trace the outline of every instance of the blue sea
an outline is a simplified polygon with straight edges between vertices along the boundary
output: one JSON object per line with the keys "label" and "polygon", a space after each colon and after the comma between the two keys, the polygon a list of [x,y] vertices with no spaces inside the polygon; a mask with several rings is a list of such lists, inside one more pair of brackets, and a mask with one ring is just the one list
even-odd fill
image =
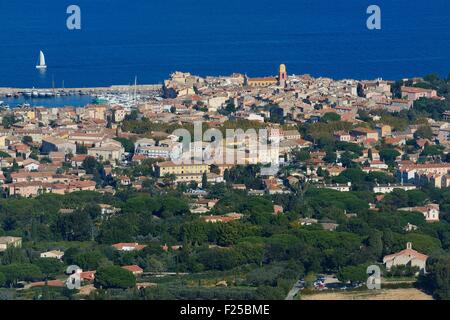
{"label": "blue sea", "polygon": [[[287,65],[289,74],[308,74],[338,78],[372,79],[377,77],[396,79],[436,72],[445,76],[450,72],[450,0],[444,0],[245,0],[21,0],[12,1],[0,0],[0,87],[51,87],[53,83],[58,87],[80,87],[133,83],[136,75],[139,83],[161,83],[172,72],[178,70],[200,75],[227,75],[237,71],[252,76],[274,75],[280,62]],[[67,6],[75,4],[81,8],[81,30],[69,31],[66,26]],[[367,30],[367,6],[377,4],[381,8],[382,30]],[[41,48],[45,52],[48,69],[44,74],[35,69]]]}

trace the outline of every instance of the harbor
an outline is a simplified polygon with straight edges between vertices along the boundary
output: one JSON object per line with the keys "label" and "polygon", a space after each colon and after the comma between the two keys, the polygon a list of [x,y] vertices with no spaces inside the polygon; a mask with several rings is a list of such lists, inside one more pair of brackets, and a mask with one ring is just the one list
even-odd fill
{"label": "harbor", "polygon": [[108,87],[96,87],[74,88],[4,88],[6,87],[0,88],[0,97],[12,97],[29,96],[42,97],[58,95],[91,95],[114,94],[120,94],[127,93],[131,91],[136,91],[143,94],[148,93],[152,93],[162,90],[162,84],[143,84],[141,85],[115,85]]}
{"label": "harbor", "polygon": [[132,107],[133,102],[139,101],[147,97],[160,96],[162,88],[162,85],[114,85],[116,86],[104,87],[82,88],[11,88],[0,88],[0,107],[6,108],[10,107],[31,106],[55,107],[74,106],[78,107],[93,103],[101,104],[113,104],[124,105],[128,107]]}

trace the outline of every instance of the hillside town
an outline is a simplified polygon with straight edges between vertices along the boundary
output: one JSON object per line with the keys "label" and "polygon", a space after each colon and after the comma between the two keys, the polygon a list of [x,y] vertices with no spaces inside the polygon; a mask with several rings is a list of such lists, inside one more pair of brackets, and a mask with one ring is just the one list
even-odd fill
{"label": "hillside town", "polygon": [[[215,287],[240,286],[227,272],[247,263],[270,274],[272,268],[286,268],[297,274],[306,288],[311,274],[334,273],[349,288],[365,280],[349,271],[369,263],[386,267],[386,276],[422,277],[427,272],[427,258],[439,250],[449,250],[450,220],[450,107],[449,82],[434,75],[397,81],[315,78],[309,75],[288,75],[286,64],[280,64],[277,76],[253,78],[243,74],[203,77],[176,71],[166,80],[159,95],[124,105],[117,102],[93,103],[84,107],[63,106],[55,108],[25,106],[0,110],[0,187],[2,192],[0,219],[0,252],[24,247],[33,248],[41,259],[54,259],[66,265],[81,264],[80,256],[88,255],[90,251],[72,252],[71,241],[84,242],[107,246],[98,258],[119,266],[138,279],[156,274],[189,273],[211,270],[224,272]],[[86,261],[75,272],[85,284],[83,293],[94,296],[96,272],[104,263]],[[57,272],[53,277],[28,277],[5,280],[11,287],[24,280],[26,289],[45,286],[62,287],[66,285]],[[288,292],[277,283],[247,278],[255,287],[270,286],[273,290],[271,298],[283,298]],[[295,252],[291,245],[313,252],[322,238],[329,239],[327,253],[320,251],[316,263],[310,255]],[[235,250],[244,256],[236,263],[213,260],[225,250]],[[142,289],[157,286],[153,281],[137,281],[136,286]],[[22,206],[34,212],[29,221],[23,217]],[[312,282],[317,290],[327,287],[319,278]],[[189,258],[182,253],[200,250],[197,258]],[[59,203],[56,210],[45,211],[47,203]],[[288,265],[292,259],[301,261],[301,267]],[[263,291],[247,296],[262,299]],[[74,225],[85,223],[86,231]],[[343,249],[340,240],[349,244]]]}
{"label": "hillside town", "polygon": [[[226,127],[228,122],[243,123],[246,129],[267,129],[267,141],[278,143],[276,152],[260,153],[251,158],[250,143],[239,144],[235,139],[224,142],[226,148],[233,146],[243,151],[244,157],[239,164],[261,164],[276,163],[288,167],[293,157],[293,151],[312,150],[305,170],[298,170],[280,178],[279,172],[267,177],[264,192],[273,193],[287,191],[282,180],[312,182],[320,187],[349,192],[352,184],[331,184],[318,170],[328,173],[329,177],[339,176],[347,167],[342,160],[352,148],[359,149],[352,161],[360,165],[362,172],[381,172],[396,179],[390,184],[377,183],[373,188],[373,193],[386,194],[396,189],[411,190],[428,183],[437,188],[450,187],[450,164],[444,160],[450,144],[450,111],[442,112],[440,120],[429,119],[420,123],[410,123],[401,128],[387,115],[411,109],[415,101],[423,98],[441,101],[445,99],[434,90],[408,86],[400,86],[400,99],[392,95],[393,82],[379,80],[369,81],[318,79],[305,75],[288,77],[285,65],[280,65],[278,77],[252,78],[239,74],[223,77],[199,77],[186,73],[176,72],[165,82],[162,96],[136,106],[136,109],[119,105],[89,105],[85,107],[64,107],[58,108],[26,107],[3,110],[0,115],[3,124],[0,132],[1,166],[3,173],[0,178],[5,197],[33,197],[46,193],[66,194],[77,191],[88,191],[114,192],[112,185],[102,186],[82,163],[89,157],[103,164],[104,175],[109,176],[116,186],[140,188],[147,177],[121,174],[131,166],[151,158],[160,183],[165,176],[174,175],[175,183],[201,182],[205,172],[209,183],[223,182],[225,169],[238,164],[238,158],[232,163],[205,161],[215,142],[190,143],[188,147],[189,157],[196,147],[204,163],[183,163],[182,167],[172,162],[179,159],[184,151],[179,137],[166,129],[188,126],[198,121],[210,128]],[[301,135],[298,125],[320,123],[325,118],[325,122],[340,121],[346,126],[332,131],[332,138],[344,147],[333,154],[333,160],[314,135]],[[155,130],[124,125],[128,119],[143,119],[161,129]],[[412,79],[413,83],[419,83],[421,79]]]}

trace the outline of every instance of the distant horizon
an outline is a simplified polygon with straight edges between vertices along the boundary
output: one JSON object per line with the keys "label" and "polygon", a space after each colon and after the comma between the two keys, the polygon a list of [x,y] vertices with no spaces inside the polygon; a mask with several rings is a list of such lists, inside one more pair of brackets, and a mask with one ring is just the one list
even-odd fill
{"label": "distant horizon", "polygon": [[[159,84],[175,69],[188,71],[199,76],[228,75],[237,71],[252,76],[276,74],[279,63],[286,63],[289,73],[304,74],[335,79],[403,79],[435,72],[445,77],[450,69],[450,41],[444,34],[450,34],[450,1],[440,0],[425,2],[417,0],[377,1],[382,13],[381,30],[370,30],[366,27],[367,9],[373,2],[368,0],[351,0],[336,2],[321,0],[281,0],[276,3],[270,0],[231,0],[212,3],[206,0],[174,0],[169,3],[162,0],[142,1],[109,0],[106,7],[102,1],[77,0],[82,18],[81,30],[68,30],[66,25],[68,1],[43,0],[38,2],[31,0],[1,3],[0,26],[5,32],[0,33],[2,48],[0,52],[0,87],[21,88],[51,88],[54,81],[56,87],[61,87],[64,79],[66,88],[77,88],[132,84],[136,74],[140,83]],[[36,70],[40,50],[44,51],[48,68],[44,74]]]}

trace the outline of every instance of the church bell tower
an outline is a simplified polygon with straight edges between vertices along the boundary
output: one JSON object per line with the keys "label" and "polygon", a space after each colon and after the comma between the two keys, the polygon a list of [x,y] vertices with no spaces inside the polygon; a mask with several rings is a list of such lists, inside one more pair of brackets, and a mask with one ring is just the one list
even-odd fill
{"label": "church bell tower", "polygon": [[286,69],[286,65],[285,64],[281,64],[279,68],[279,72],[278,81],[279,86],[284,87],[286,87],[287,73]]}

